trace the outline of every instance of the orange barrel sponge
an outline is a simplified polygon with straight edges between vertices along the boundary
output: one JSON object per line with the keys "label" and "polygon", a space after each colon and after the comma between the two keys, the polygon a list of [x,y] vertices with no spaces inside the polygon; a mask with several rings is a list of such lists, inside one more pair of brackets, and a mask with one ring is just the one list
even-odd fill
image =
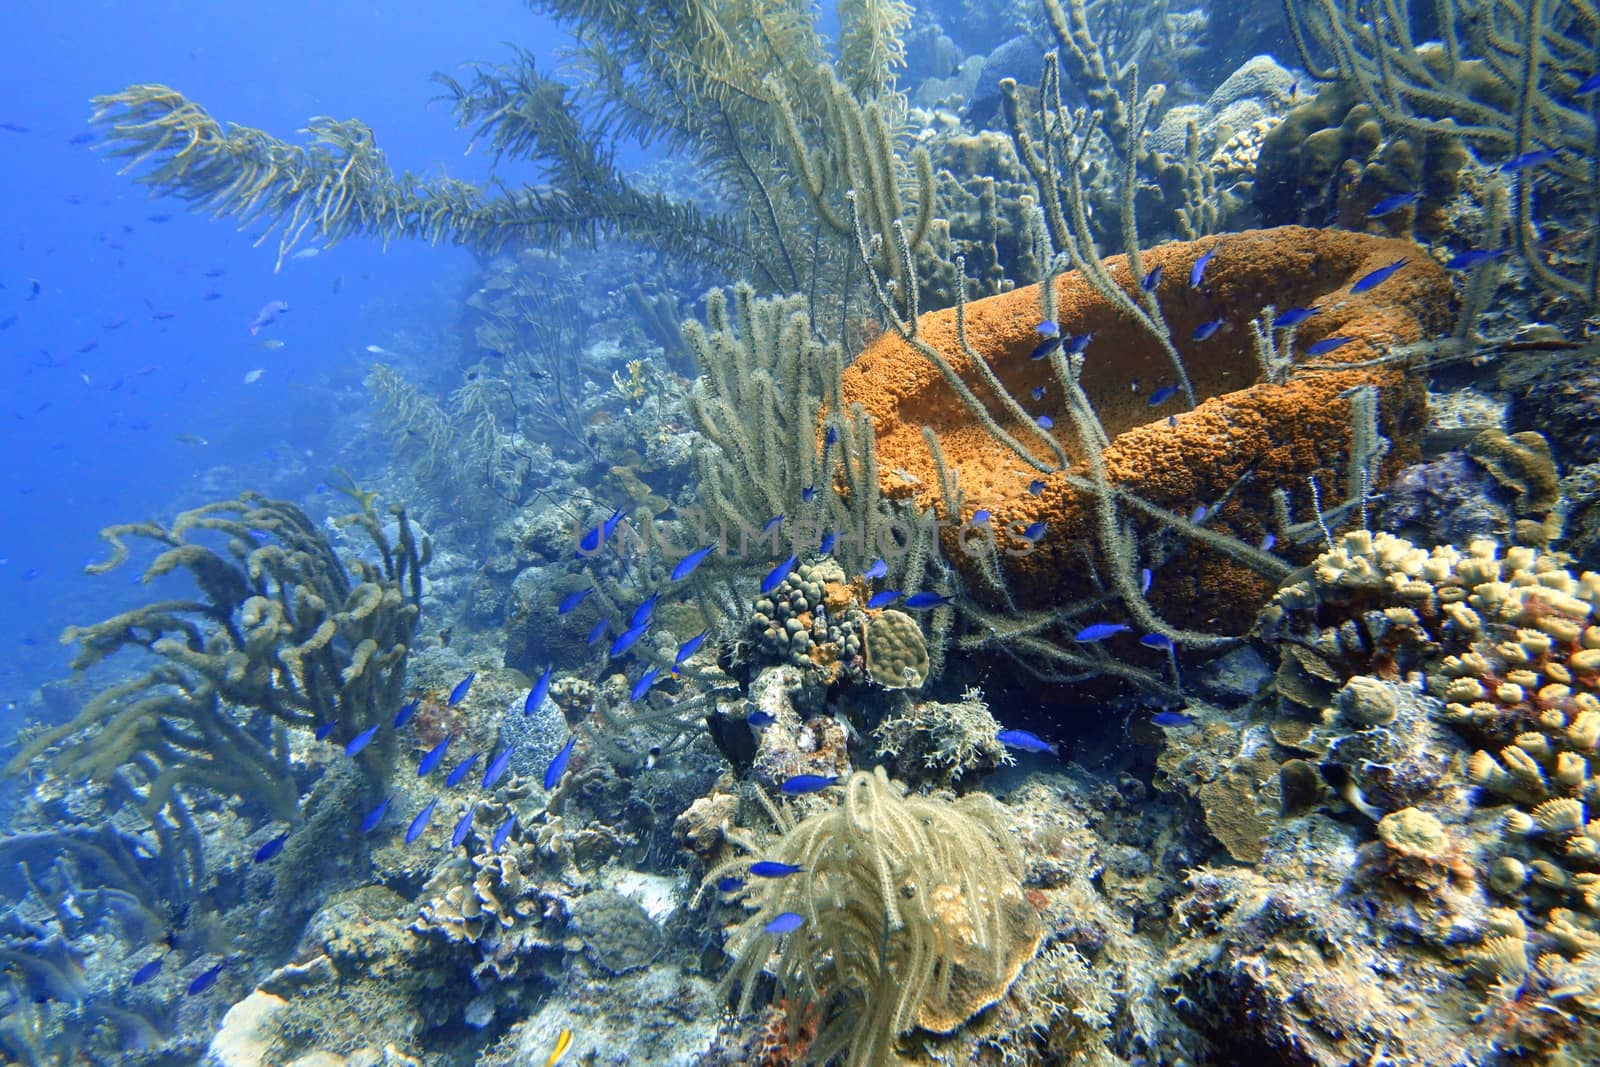
{"label": "orange barrel sponge", "polygon": [[[1313,518],[1308,478],[1317,477],[1327,507],[1344,498],[1352,421],[1347,390],[1369,384],[1379,388],[1379,432],[1391,442],[1381,475],[1415,459],[1426,418],[1425,382],[1400,361],[1363,366],[1397,347],[1440,335],[1451,326],[1452,287],[1445,271],[1413,243],[1337,230],[1283,227],[1163,245],[1143,253],[1142,266],[1161,308],[1194,389],[1197,407],[1188,409],[1166,353],[1140,323],[1099,295],[1077,271],[1058,277],[1057,319],[1062,336],[1090,334],[1081,382],[1111,441],[1103,456],[1109,481],[1158,506],[1187,517],[1204,504],[1208,526],[1257,543],[1269,529],[1273,490],[1289,491],[1296,523]],[[844,374],[843,403],[863,405],[875,426],[882,493],[891,498],[914,496],[920,510],[938,503],[938,476],[922,428],[933,430],[963,492],[963,521],[986,509],[1005,550],[1007,584],[1020,607],[1045,607],[1098,591],[1090,570],[1099,568],[1093,495],[1069,486],[1066,473],[1088,473],[1050,361],[1029,358],[1041,342],[1038,285],[966,304],[965,329],[970,344],[1032,418],[1042,416],[1074,464],[1067,472],[1039,473],[991,435],[926,357],[891,332],[866,348]],[[1178,539],[1176,552],[1155,571],[1149,601],[1172,624],[1217,633],[1242,633],[1271,591],[1271,583],[1217,551]],[[1295,364],[1283,383],[1267,382],[1254,349],[1251,321],[1270,304],[1279,316],[1294,307],[1316,310],[1295,329]],[[1028,435],[992,396],[959,348],[953,308],[921,316],[918,337],[939,350],[1004,429],[1027,440]],[[1137,292],[1124,255],[1104,261],[1111,278],[1127,293]],[[976,578],[976,563],[949,530],[942,543],[954,561]],[[1405,263],[1371,287],[1356,283],[1399,260]],[[1031,545],[1018,532],[1037,521],[1047,524],[1044,535]],[[1302,355],[1322,340],[1351,339],[1322,355]],[[1189,283],[1196,261],[1212,252],[1198,289]],[[1153,523],[1124,507],[1122,513],[1148,535]]]}

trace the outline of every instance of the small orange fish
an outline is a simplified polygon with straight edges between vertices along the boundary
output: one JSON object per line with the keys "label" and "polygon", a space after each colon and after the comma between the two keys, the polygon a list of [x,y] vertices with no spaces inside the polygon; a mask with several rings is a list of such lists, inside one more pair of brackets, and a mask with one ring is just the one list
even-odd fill
{"label": "small orange fish", "polygon": [[572,1032],[567,1028],[563,1028],[559,1034],[554,1048],[544,1067],[554,1067],[564,1056],[571,1046],[573,1037]]}

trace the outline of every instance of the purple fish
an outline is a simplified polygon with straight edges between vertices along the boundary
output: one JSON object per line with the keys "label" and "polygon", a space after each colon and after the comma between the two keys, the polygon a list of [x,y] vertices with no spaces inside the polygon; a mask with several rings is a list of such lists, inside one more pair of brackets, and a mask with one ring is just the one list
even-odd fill
{"label": "purple fish", "polygon": [[750,866],[749,873],[754,876],[768,878],[779,878],[788,876],[803,870],[800,866],[774,861],[757,861]]}
{"label": "purple fish", "polygon": [[248,330],[251,335],[257,335],[261,329],[275,322],[279,316],[289,310],[287,302],[280,300],[272,300],[263,305],[254,318],[248,325]]}
{"label": "purple fish", "polygon": [[480,753],[474,753],[467,759],[453,768],[447,777],[445,783],[447,788],[452,788],[458,784],[464,779],[481,755]]}
{"label": "purple fish", "polygon": [[355,756],[369,744],[378,730],[378,726],[374,725],[363,731],[350,740],[345,746],[344,751],[347,756]]}
{"label": "purple fish", "polygon": [[408,828],[404,838],[405,844],[410,845],[424,832],[432,816],[439,798],[436,795],[412,821]]}
{"label": "purple fish", "polygon": [[1327,337],[1307,347],[1306,354],[1313,356],[1318,356],[1329,353],[1351,342],[1354,338],[1343,336]]}
{"label": "purple fish", "polygon": [[362,822],[360,830],[364,833],[369,833],[373,830],[382,822],[390,802],[391,797],[385,797],[377,806],[367,813]]}
{"label": "purple fish", "polygon": [[800,928],[804,923],[804,917],[794,912],[782,912],[763,926],[765,932],[777,935],[787,934]]}
{"label": "purple fish", "polygon": [[542,705],[548,694],[550,688],[553,670],[553,664],[547,666],[535,685],[531,688],[524,702],[524,714],[532,713]]}
{"label": "purple fish", "polygon": [[1018,729],[1007,729],[999,732],[996,736],[997,740],[1008,747],[1032,753],[1048,752],[1055,754],[1058,750],[1056,745],[1045,741],[1029,731]]}
{"label": "purple fish", "polygon": [[760,593],[767,594],[773,592],[789,575],[797,564],[797,556],[792,555],[771,569],[760,585]]}
{"label": "purple fish", "polygon": [[1130,629],[1127,625],[1116,623],[1108,623],[1104,622],[1090,625],[1078,631],[1074,636],[1073,640],[1079,643],[1092,643],[1102,641]]}
{"label": "purple fish", "polygon": [[1363,276],[1350,286],[1351,295],[1366,293],[1392,276],[1408,262],[1407,258],[1402,257],[1385,266],[1372,271]]}
{"label": "purple fish", "polygon": [[553,790],[564,774],[569,762],[577,738],[574,734],[551,761],[546,770],[543,780],[545,791]]}
{"label": "purple fish", "polygon": [[790,777],[780,784],[779,791],[789,796],[797,796],[817,792],[837,784],[839,776],[833,775],[799,774]]}
{"label": "purple fish", "polygon": [[475,813],[475,806],[469,806],[465,813],[458,821],[452,833],[451,848],[459,847],[465,839],[471,827]]}
{"label": "purple fish", "polygon": [[1272,329],[1285,329],[1298,325],[1318,313],[1319,309],[1307,307],[1291,307],[1280,314],[1272,321]]}
{"label": "purple fish", "polygon": [[510,759],[514,751],[513,747],[509,747],[492,761],[487,768],[483,777],[481,787],[486,790],[494,786],[505,773],[508,768]]}

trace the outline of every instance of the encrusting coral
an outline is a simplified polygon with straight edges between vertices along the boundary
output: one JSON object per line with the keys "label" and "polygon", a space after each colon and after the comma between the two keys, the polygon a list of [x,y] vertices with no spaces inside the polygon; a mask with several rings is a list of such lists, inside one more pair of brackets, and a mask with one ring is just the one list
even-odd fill
{"label": "encrusting coral", "polygon": [[[1021,888],[1022,861],[993,798],[979,793],[952,801],[907,795],[878,768],[854,773],[840,784],[840,803],[786,827],[761,858],[797,866],[799,872],[784,878],[751,878],[745,903],[754,910],[732,934],[727,948],[736,959],[727,981],[742,985],[740,1012],[748,1011],[759,988],[762,969],[770,969],[793,1018],[821,1011],[821,1028],[809,1053],[815,1063],[842,1054],[850,1067],[877,1067],[897,1062],[894,1050],[898,1037],[916,1028],[947,1034],[1002,997],[1038,947],[1043,927]],[[767,925],[788,912],[798,915],[803,923],[777,943]],[[707,886],[750,862],[744,858],[719,865],[707,875]]]}

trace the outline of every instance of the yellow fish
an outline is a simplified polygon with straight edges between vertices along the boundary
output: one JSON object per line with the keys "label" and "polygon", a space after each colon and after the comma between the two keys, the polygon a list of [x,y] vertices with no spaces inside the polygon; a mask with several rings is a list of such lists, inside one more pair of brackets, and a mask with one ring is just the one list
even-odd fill
{"label": "yellow fish", "polygon": [[554,1067],[564,1056],[572,1044],[572,1032],[567,1028],[563,1028],[558,1036],[554,1049],[543,1067]]}

